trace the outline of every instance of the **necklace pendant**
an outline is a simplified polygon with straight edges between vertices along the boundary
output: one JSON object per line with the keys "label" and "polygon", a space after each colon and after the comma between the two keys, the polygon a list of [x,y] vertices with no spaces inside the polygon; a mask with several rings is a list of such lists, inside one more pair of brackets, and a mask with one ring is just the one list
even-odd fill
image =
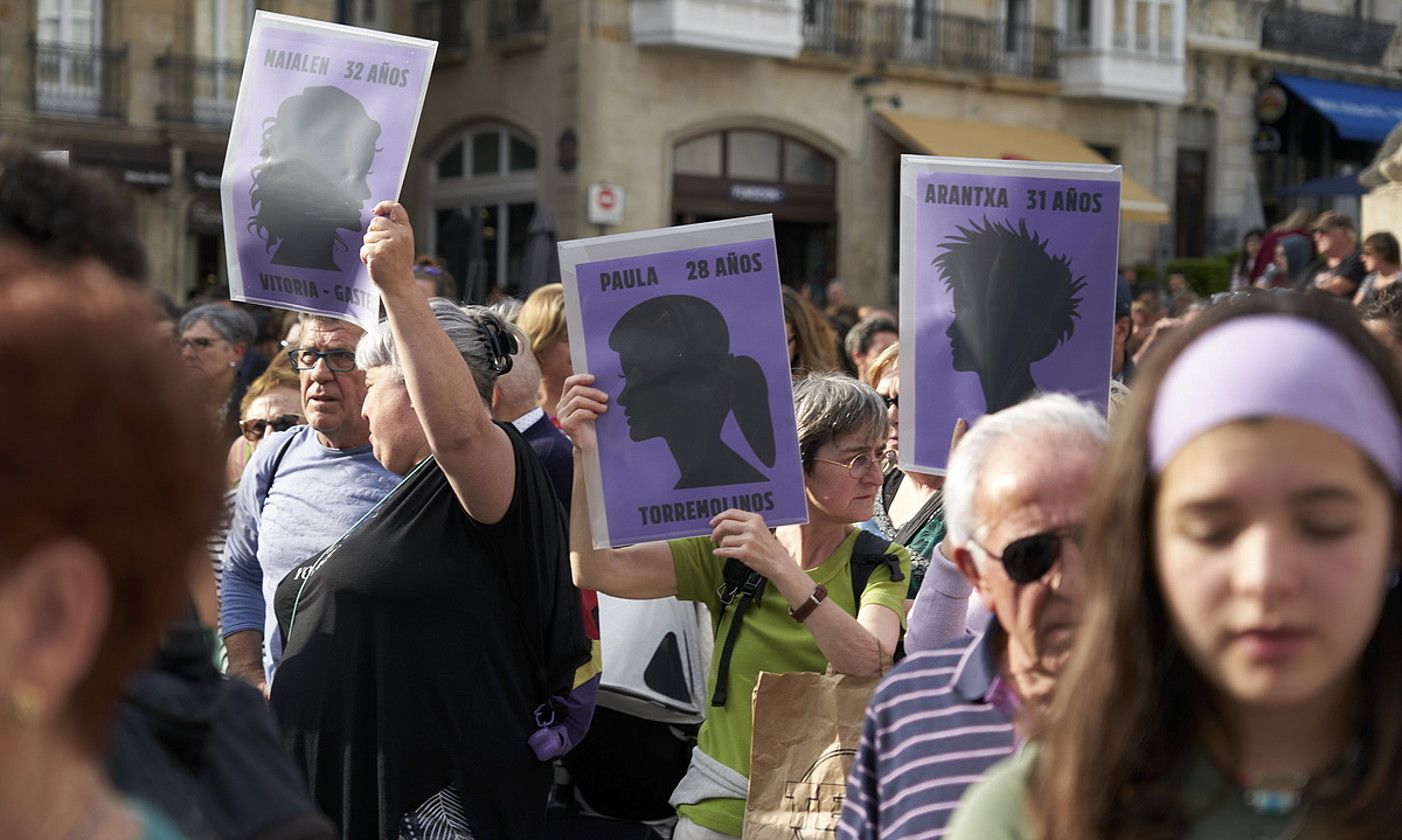
{"label": "necklace pendant", "polygon": [[1302,802],[1302,790],[1296,786],[1291,788],[1261,788],[1249,789],[1243,792],[1244,801],[1253,811],[1260,815],[1274,817],[1283,817],[1294,811]]}

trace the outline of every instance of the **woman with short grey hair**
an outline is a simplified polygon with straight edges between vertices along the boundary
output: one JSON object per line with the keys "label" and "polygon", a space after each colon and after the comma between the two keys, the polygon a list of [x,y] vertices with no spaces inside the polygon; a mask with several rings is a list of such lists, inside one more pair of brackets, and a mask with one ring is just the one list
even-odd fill
{"label": "woman with short grey hair", "polygon": [[241,310],[215,303],[194,307],[181,318],[178,327],[179,343],[183,360],[195,375],[205,399],[204,404],[219,429],[225,446],[239,436],[238,409],[247,383],[237,375],[241,363],[256,339],[257,328],[253,318]]}
{"label": "woman with short grey hair", "polygon": [[[581,460],[596,452],[595,419],[608,409],[606,392],[593,387],[594,377],[586,372],[568,377],[558,416],[576,446],[570,529],[571,560],[577,584],[620,598],[649,599],[672,596],[705,603],[716,618],[716,665],[709,677],[710,708],[687,774],[671,797],[680,817],[673,840],[713,840],[741,835],[750,763],[751,699],[760,672],[825,671],[829,666],[842,673],[878,674],[892,655],[905,619],[904,599],[911,561],[905,549],[851,525],[870,517],[875,492],[881,481],[887,423],[885,405],[876,391],[843,374],[814,372],[792,383],[809,521],[769,530],[761,512],[730,509],[713,518],[711,535],[640,544],[618,549],[594,549]],[[763,582],[754,597],[728,589],[727,562],[732,571],[758,575]],[[863,586],[858,585],[854,565],[870,570]]]}
{"label": "woman with short grey hair", "polygon": [[494,380],[509,370],[520,343],[516,331],[484,307],[460,308],[444,299],[427,300],[412,274],[413,234],[402,206],[384,201],[375,210],[361,253],[389,317],[363,337],[356,353],[368,386],[363,406],[374,456],[387,470],[404,476],[403,482],[334,545],[286,577],[278,587],[274,606],[286,646],[270,695],[290,753],[301,766],[319,807],[339,825],[344,837],[456,839],[541,836],[550,779],[549,748],[559,748],[558,718],[568,721],[571,710],[553,699],[570,691],[575,669],[589,659],[578,600],[567,566],[564,518],[544,467],[513,425],[493,422],[489,407]]}

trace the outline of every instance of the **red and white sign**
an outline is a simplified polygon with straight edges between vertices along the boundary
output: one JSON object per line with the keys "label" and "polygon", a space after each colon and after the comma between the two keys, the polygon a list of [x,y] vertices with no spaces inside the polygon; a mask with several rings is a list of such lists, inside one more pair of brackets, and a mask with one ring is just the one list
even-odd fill
{"label": "red and white sign", "polygon": [[599,225],[622,225],[624,212],[624,190],[620,186],[604,183],[594,183],[589,185],[588,198],[588,223]]}

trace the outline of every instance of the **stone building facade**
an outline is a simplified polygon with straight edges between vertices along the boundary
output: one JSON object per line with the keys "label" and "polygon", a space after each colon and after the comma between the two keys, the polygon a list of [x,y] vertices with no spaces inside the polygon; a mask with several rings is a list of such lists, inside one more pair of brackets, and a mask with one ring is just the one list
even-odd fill
{"label": "stone building facade", "polygon": [[[279,0],[259,8],[431,37],[441,44],[402,198],[416,221],[422,251],[441,252],[474,296],[495,285],[517,293],[550,278],[525,275],[531,236],[563,239],[758,212],[774,213],[784,281],[816,286],[840,277],[858,301],[885,301],[894,290],[898,159],[905,152],[1108,161],[1122,164],[1127,181],[1120,263],[1153,262],[1233,248],[1245,227],[1279,217],[1296,205],[1349,207],[1350,196],[1287,191],[1358,167],[1376,146],[1349,137],[1286,79],[1329,80],[1386,94],[1398,84],[1396,32],[1402,0],[483,0]],[[70,153],[73,163],[102,166],[133,188],[133,208],[151,251],[154,283],[179,299],[225,271],[217,187],[253,0],[30,0],[0,4],[0,129]],[[622,203],[622,220],[604,227],[590,221],[588,195],[594,184],[609,184]]]}
{"label": "stone building facade", "polygon": [[[252,0],[34,0],[25,2],[0,2],[0,132],[22,136],[41,148],[67,152],[71,164],[99,167],[130,188],[131,208],[150,256],[150,283],[178,300],[225,274],[218,191],[229,121],[232,115],[253,7]],[[261,7],[307,17],[330,20],[335,11],[333,0],[284,0]]]}

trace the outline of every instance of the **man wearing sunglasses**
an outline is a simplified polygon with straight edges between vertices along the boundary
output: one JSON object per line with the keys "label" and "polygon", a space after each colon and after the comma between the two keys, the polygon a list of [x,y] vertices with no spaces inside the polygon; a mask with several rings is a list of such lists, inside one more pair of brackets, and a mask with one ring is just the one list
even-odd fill
{"label": "man wearing sunglasses", "polygon": [[985,631],[908,657],[878,687],[868,708],[858,754],[849,777],[838,836],[844,840],[890,840],[941,835],[965,789],[999,760],[1012,755],[1049,702],[1075,635],[1082,598],[1081,556],[1075,542],[1107,435],[1105,420],[1094,408],[1064,395],[1043,395],[978,420],[951,455],[944,491],[947,535],[942,549],[974,586],[993,617]]}
{"label": "man wearing sunglasses", "polygon": [[272,607],[275,588],[293,568],[330,545],[385,496],[400,480],[374,460],[362,407],[366,391],[365,376],[355,363],[355,348],[364,330],[351,323],[320,316],[302,315],[300,341],[275,363],[287,364],[299,373],[302,408],[307,424],[279,432],[264,430],[267,437],[251,458],[240,481],[224,557],[224,575],[220,598],[221,626],[229,656],[229,672],[266,691],[283,649]]}

